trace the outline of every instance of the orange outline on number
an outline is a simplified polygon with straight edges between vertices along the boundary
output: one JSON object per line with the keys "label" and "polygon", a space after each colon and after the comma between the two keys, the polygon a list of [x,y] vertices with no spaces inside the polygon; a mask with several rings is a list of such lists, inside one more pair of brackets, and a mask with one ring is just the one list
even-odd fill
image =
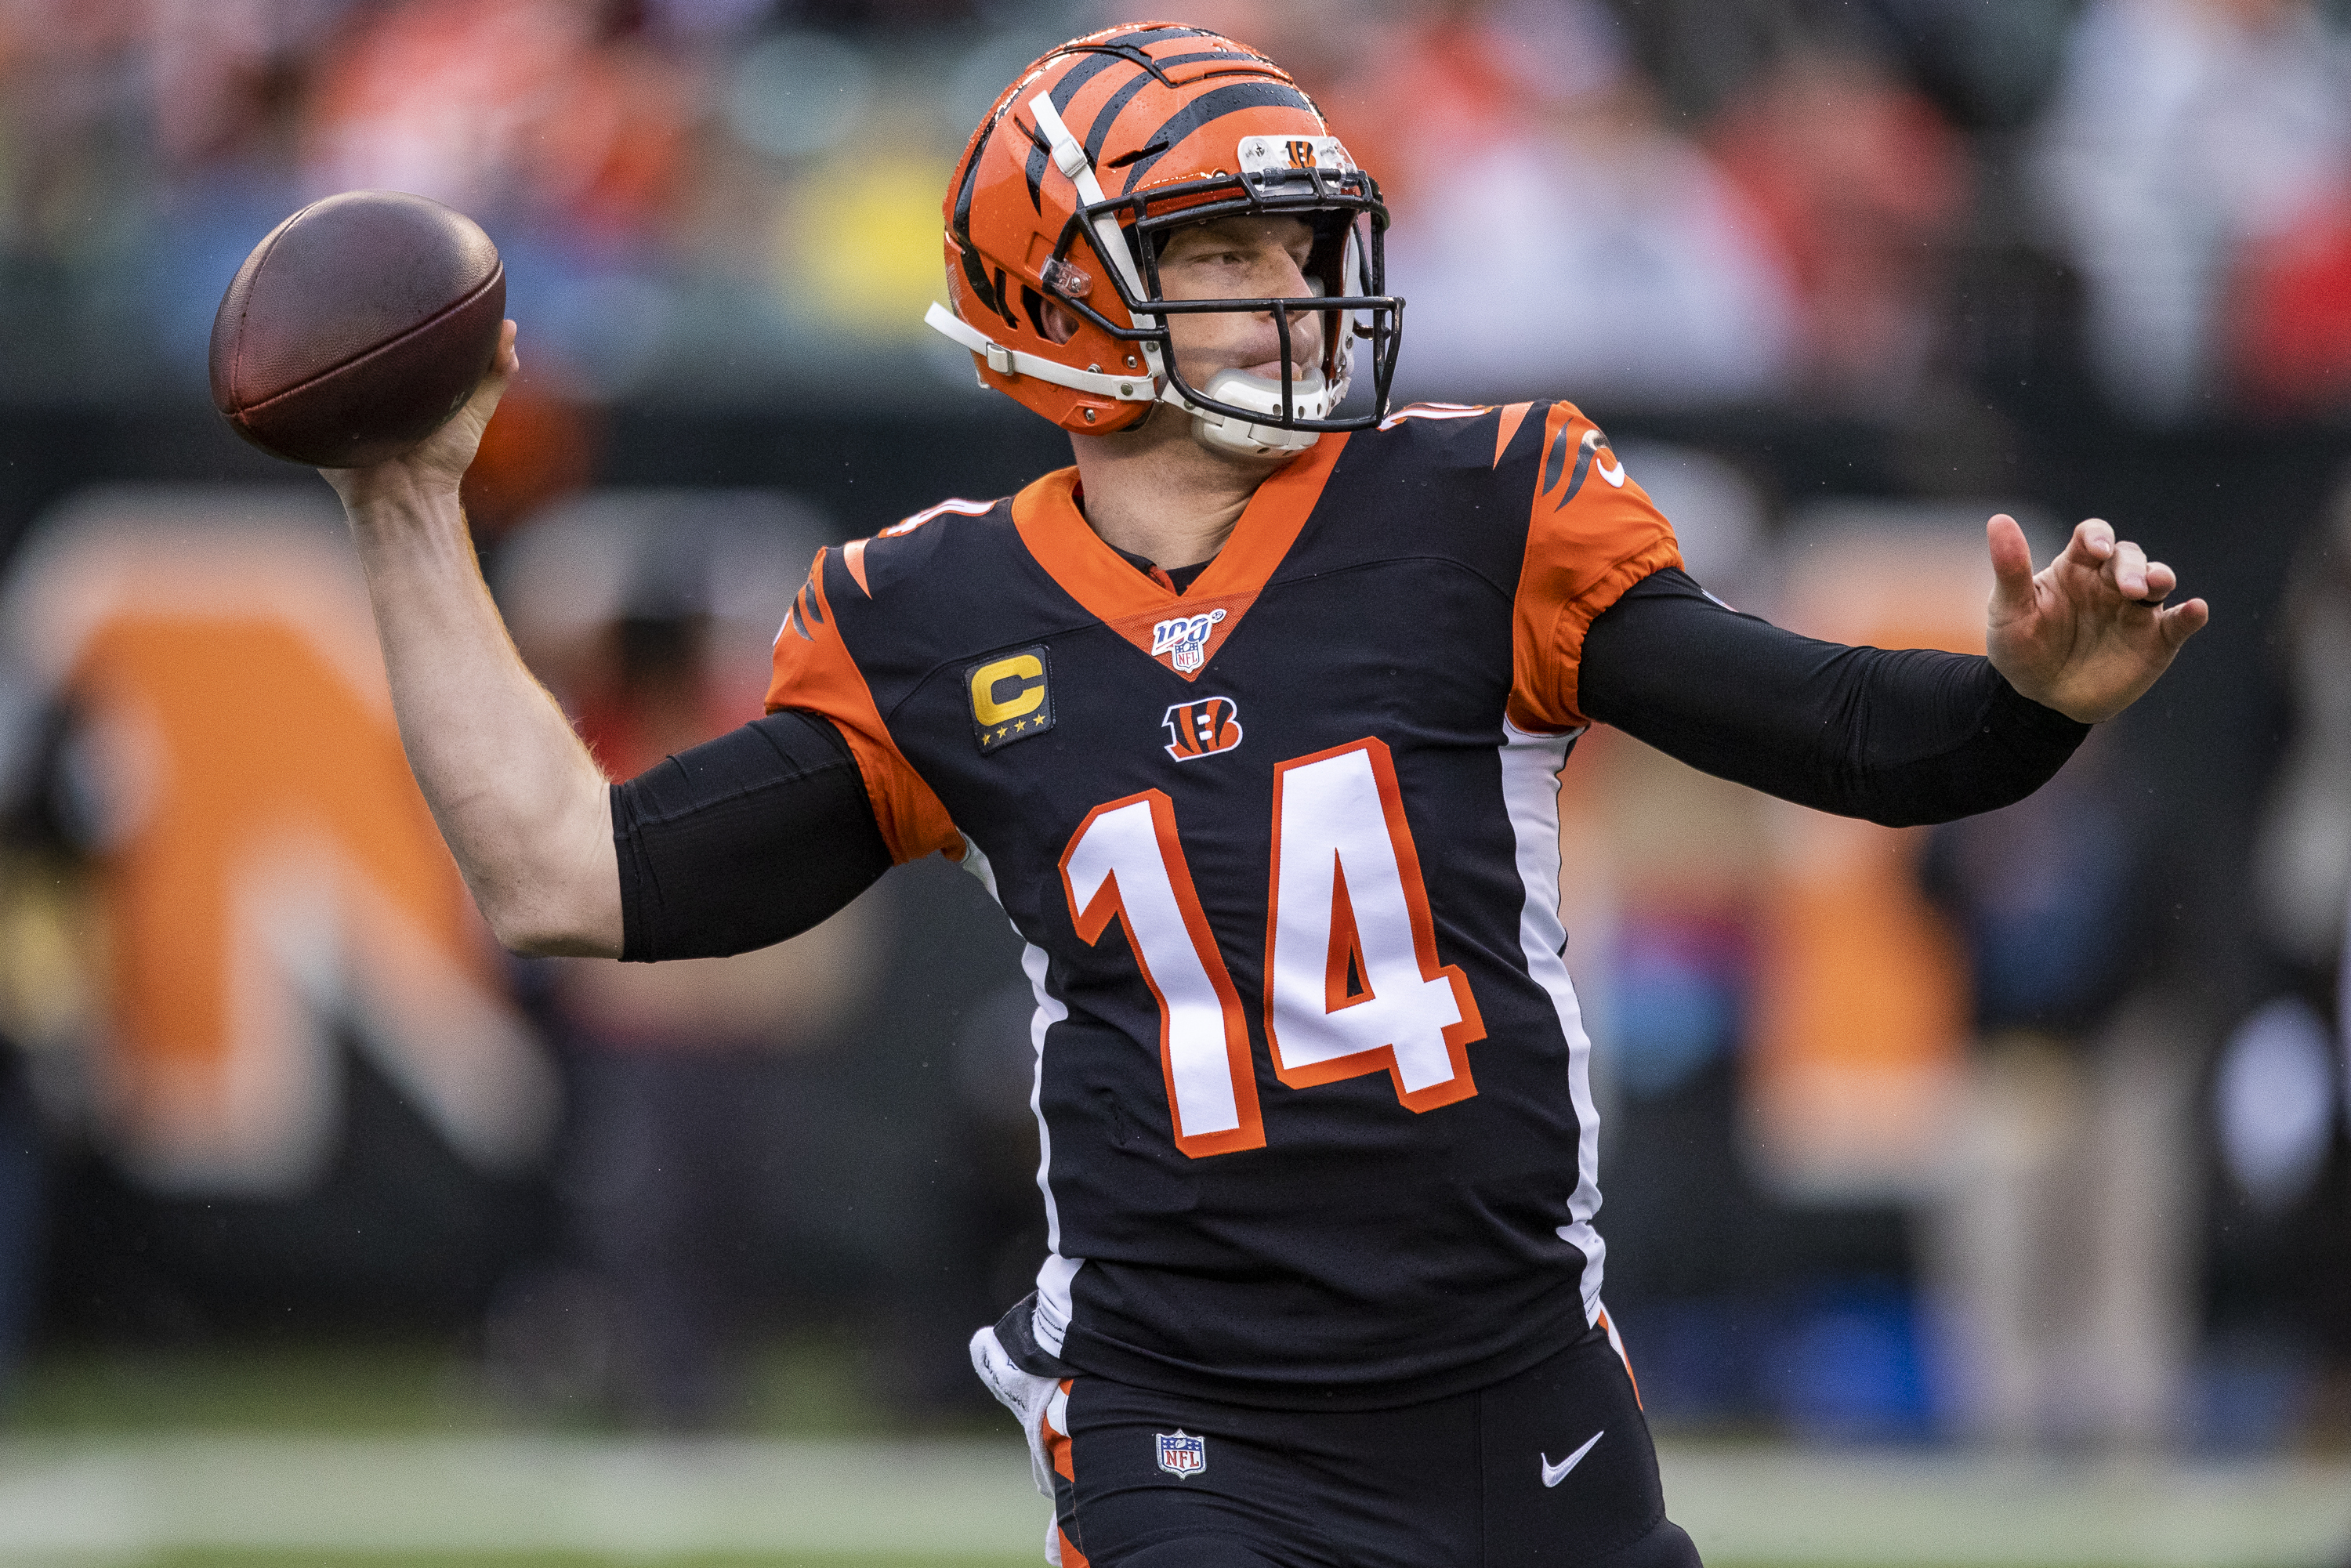
{"label": "orange outline on number", "polygon": [[[1164,1085],[1175,1142],[1183,1154],[1195,1158],[1265,1146],[1265,1140],[1249,1034],[1241,1003],[1199,901],[1178,840],[1172,799],[1155,788],[1099,805],[1091,810],[1069,841],[1059,864],[1066,902],[1079,936],[1090,946],[1095,945],[1116,915],[1126,930],[1131,953],[1158,1007]],[[1183,1133],[1172,1063],[1172,1013],[1126,913],[1115,870],[1106,873],[1090,904],[1081,910],[1069,875],[1070,862],[1100,817],[1141,802],[1148,806],[1164,870],[1192,945],[1221,1006],[1228,1061],[1239,1123],[1234,1129],[1189,1136]]]}
{"label": "orange outline on number", "polygon": [[[1274,773],[1264,975],[1265,982],[1264,1023],[1279,1081],[1292,1089],[1312,1087],[1385,1069],[1400,1103],[1418,1113],[1473,1097],[1478,1092],[1467,1056],[1466,1045],[1485,1038],[1486,1030],[1472,988],[1459,967],[1439,962],[1434,937],[1434,924],[1416,846],[1407,823],[1389,748],[1377,737],[1368,737],[1278,763]],[[1447,980],[1462,1019],[1441,1031],[1455,1076],[1415,1092],[1406,1092],[1392,1044],[1292,1069],[1284,1063],[1275,1024],[1274,938],[1278,927],[1284,785],[1289,771],[1359,750],[1368,756],[1397,864],[1417,962],[1423,981]]]}

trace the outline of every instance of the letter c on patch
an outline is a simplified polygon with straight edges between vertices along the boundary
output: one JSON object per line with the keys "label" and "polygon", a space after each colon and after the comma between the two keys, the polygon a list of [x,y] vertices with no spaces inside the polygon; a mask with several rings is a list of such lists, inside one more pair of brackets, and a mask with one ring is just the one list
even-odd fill
{"label": "letter c on patch", "polygon": [[[982,726],[993,725],[1020,717],[1037,709],[1046,700],[1043,663],[1036,654],[1024,653],[980,666],[971,674],[969,688],[974,716]],[[998,701],[997,692],[1007,681],[1019,683],[1009,698]]]}

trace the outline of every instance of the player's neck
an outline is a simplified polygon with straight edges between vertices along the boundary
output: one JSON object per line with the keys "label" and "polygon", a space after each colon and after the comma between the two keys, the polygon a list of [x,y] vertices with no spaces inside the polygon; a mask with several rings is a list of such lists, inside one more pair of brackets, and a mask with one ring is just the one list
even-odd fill
{"label": "player's neck", "polygon": [[1173,408],[1162,406],[1138,430],[1108,435],[1071,435],[1082,487],[1081,510],[1090,526],[1106,543],[1171,570],[1207,560],[1220,549],[1259,486],[1289,459],[1246,459],[1212,453],[1191,437],[1190,420]]}

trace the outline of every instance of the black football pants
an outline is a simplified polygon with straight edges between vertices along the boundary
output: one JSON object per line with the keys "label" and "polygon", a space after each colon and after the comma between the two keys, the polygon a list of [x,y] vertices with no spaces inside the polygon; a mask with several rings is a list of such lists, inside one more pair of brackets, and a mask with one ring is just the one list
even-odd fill
{"label": "black football pants", "polygon": [[1047,1421],[1065,1568],[1698,1568],[1699,1557],[1687,1535],[1666,1519],[1655,1452],[1629,1375],[1604,1332],[1595,1330],[1544,1363],[1492,1386],[1421,1405],[1357,1413],[1268,1411],[1145,1391],[1085,1375],[1069,1383],[1064,1436]]}

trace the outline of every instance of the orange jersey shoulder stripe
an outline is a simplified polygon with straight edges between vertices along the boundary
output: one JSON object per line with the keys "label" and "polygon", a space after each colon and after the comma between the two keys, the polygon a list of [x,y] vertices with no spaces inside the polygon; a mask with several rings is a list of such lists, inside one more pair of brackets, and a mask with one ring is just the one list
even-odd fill
{"label": "orange jersey shoulder stripe", "polygon": [[[1549,407],[1531,502],[1531,520],[1514,613],[1514,677],[1508,715],[1512,724],[1531,732],[1559,733],[1589,724],[1578,705],[1577,686],[1583,637],[1593,620],[1644,576],[1683,564],[1671,527],[1642,488],[1629,478],[1598,427],[1573,405],[1562,402]],[[1514,408],[1504,413],[1504,426],[1515,431]]]}
{"label": "orange jersey shoulder stripe", "polygon": [[828,550],[820,550],[777,637],[766,709],[770,712],[788,707],[820,713],[839,728],[858,765],[883,837],[895,862],[904,863],[939,851],[960,860],[965,843],[943,803],[895,746],[873,700],[868,685],[841,635],[823,586]]}
{"label": "orange jersey shoulder stripe", "polygon": [[1498,421],[1493,459],[1490,466],[1498,468],[1511,441],[1532,406],[1531,402],[1520,402],[1508,405],[1500,410]]}

